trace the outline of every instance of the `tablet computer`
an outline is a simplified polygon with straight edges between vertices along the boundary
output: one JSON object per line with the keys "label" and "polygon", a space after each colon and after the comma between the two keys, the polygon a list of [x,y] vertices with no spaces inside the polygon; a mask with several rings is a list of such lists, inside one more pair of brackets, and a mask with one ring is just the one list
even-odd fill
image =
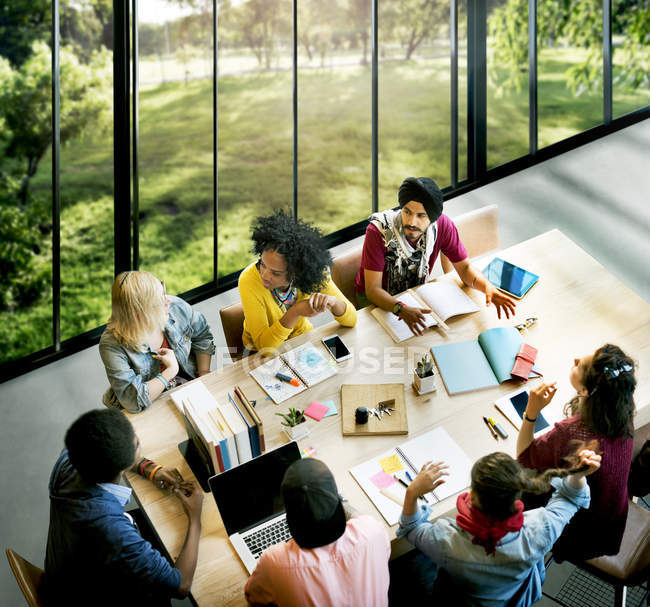
{"label": "tablet computer", "polygon": [[487,279],[498,288],[518,299],[522,298],[538,280],[539,276],[499,258],[495,257],[482,272]]}

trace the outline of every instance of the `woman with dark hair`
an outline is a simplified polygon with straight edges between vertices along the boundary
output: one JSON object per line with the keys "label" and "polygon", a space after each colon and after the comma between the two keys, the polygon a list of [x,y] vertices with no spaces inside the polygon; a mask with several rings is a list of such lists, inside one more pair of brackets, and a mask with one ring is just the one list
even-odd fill
{"label": "woman with dark hair", "polygon": [[309,223],[295,219],[280,210],[269,216],[257,218],[253,225],[252,239],[254,243],[253,251],[260,258],[241,272],[238,285],[245,316],[243,335],[243,342],[246,350],[272,352],[287,339],[311,330],[312,326],[308,318],[329,310],[341,325],[350,327],[356,324],[356,310],[332,281],[328,269],[332,258],[323,244],[321,232]]}
{"label": "woman with dark hair", "polygon": [[[544,557],[575,512],[589,505],[589,489],[583,477],[599,469],[601,457],[587,447],[572,457],[572,469],[548,470],[540,476],[525,469],[506,453],[495,452],[480,459],[472,467],[470,492],[461,494],[456,501],[458,513],[455,520],[442,517],[429,523],[430,506],[417,507],[418,496],[428,493],[444,482],[445,464],[427,462],[407,489],[397,536],[405,537],[445,572],[449,591],[457,605],[477,605],[527,607],[541,598],[541,590],[545,577]],[[556,490],[546,507],[523,513],[522,492],[541,493],[548,491],[551,486]]]}
{"label": "woman with dark hair", "polygon": [[634,373],[634,361],[615,345],[606,344],[592,354],[576,359],[570,373],[570,381],[578,394],[565,407],[565,415],[570,416],[538,439],[534,439],[534,422],[544,407],[549,404],[556,392],[555,384],[542,384],[531,391],[517,443],[518,460],[522,465],[540,471],[564,465],[563,459],[572,450],[574,441],[597,440],[603,460],[601,469],[589,479],[592,497],[590,509],[580,511],[567,527],[553,549],[556,560],[583,560],[606,554],[616,554],[619,550],[627,517],[628,503],[627,483],[633,454],[633,418],[635,411],[633,396],[636,385]]}

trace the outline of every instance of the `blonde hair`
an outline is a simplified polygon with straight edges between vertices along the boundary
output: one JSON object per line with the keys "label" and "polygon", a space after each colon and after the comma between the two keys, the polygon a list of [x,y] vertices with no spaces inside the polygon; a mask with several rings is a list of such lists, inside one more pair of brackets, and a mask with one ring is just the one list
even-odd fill
{"label": "blonde hair", "polygon": [[117,340],[123,345],[139,351],[143,348],[142,341],[145,336],[157,330],[162,331],[166,323],[165,301],[162,292],[161,282],[150,273],[146,271],[127,271],[119,274],[114,281],[111,292],[112,311],[108,326],[113,332]]}

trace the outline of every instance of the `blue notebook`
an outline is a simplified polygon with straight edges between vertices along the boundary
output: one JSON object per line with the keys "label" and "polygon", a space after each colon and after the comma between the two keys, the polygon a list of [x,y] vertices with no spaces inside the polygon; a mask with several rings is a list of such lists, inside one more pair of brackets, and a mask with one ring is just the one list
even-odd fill
{"label": "blue notebook", "polygon": [[[513,366],[515,357],[523,342],[521,335],[514,327],[488,329],[479,335],[478,339],[432,347],[431,350],[449,395],[497,386],[504,381],[513,379],[510,373]],[[539,371],[534,366],[531,376],[538,375]]]}

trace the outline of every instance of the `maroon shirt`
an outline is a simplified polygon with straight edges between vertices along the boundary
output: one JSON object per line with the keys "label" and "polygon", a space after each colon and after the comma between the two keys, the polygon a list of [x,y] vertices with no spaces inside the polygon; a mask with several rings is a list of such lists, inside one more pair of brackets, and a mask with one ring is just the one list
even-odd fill
{"label": "maroon shirt", "polygon": [[597,438],[602,454],[601,468],[586,478],[591,490],[591,504],[589,508],[579,510],[565,528],[552,550],[558,560],[583,560],[606,554],[616,554],[619,550],[626,522],[628,507],[628,495],[627,484],[633,453],[633,439],[625,437],[610,439],[591,432],[580,419],[579,414],[556,424],[554,428],[533,442],[517,459],[521,464],[540,472],[553,467],[567,467],[563,457],[574,451],[575,445],[571,441],[586,441]]}
{"label": "maroon shirt", "polygon": [[[382,234],[374,224],[370,223],[367,228],[363,246],[360,268],[355,279],[355,290],[359,293],[365,293],[365,283],[364,268],[373,271],[384,272],[385,261],[386,248]],[[432,269],[438,254],[442,251],[452,263],[464,260],[467,256],[467,252],[461,241],[456,227],[452,220],[444,214],[441,214],[437,221],[437,236],[429,262],[429,271]],[[384,273],[382,279],[382,286],[386,289],[387,277]]]}

